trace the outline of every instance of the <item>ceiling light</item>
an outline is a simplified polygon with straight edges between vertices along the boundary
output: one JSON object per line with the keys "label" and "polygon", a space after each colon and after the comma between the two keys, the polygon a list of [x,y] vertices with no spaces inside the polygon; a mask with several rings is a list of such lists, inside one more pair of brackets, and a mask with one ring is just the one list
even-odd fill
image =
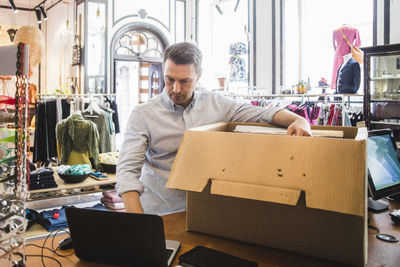
{"label": "ceiling light", "polygon": [[36,16],[38,21],[38,25],[39,24],[42,22],[41,17],[41,13],[39,9],[35,9]]}
{"label": "ceiling light", "polygon": [[44,9],[43,6],[40,6],[40,10],[43,15],[44,19],[44,20],[48,20],[47,14],[46,14]]}
{"label": "ceiling light", "polygon": [[14,13],[18,13],[18,10],[16,6],[15,5],[14,0],[9,0],[9,2],[11,6],[12,10],[13,8]]}

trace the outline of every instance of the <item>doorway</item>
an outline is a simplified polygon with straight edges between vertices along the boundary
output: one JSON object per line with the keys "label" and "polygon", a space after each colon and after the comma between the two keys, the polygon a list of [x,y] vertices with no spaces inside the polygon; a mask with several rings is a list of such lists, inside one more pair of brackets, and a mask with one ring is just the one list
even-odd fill
{"label": "doorway", "polygon": [[125,27],[115,34],[112,44],[112,68],[111,72],[112,84],[112,92],[116,94],[116,100],[118,107],[121,133],[117,135],[116,141],[117,151],[121,147],[126,126],[131,110],[137,105],[145,102],[149,99],[161,93],[164,86],[162,70],[162,58],[163,52],[167,45],[167,40],[156,27],[149,24],[139,23],[135,23]]}

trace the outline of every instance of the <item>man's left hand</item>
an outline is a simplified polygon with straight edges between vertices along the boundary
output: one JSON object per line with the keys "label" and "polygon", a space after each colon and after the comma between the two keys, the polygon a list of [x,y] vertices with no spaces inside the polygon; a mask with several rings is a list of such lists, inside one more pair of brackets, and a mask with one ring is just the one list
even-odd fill
{"label": "man's left hand", "polygon": [[287,131],[287,135],[306,136],[312,136],[311,128],[310,127],[309,123],[303,118],[298,118],[292,123],[288,126]]}

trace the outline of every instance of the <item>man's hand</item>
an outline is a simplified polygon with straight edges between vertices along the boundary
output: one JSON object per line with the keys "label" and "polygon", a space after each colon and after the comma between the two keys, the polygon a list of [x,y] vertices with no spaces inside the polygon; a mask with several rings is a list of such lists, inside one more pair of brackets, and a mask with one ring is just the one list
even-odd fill
{"label": "man's hand", "polygon": [[299,118],[289,125],[287,129],[287,135],[306,136],[312,136],[312,134],[311,129],[309,124],[305,119],[301,118]]}
{"label": "man's hand", "polygon": [[292,135],[294,134],[298,136],[312,136],[312,134],[310,126],[307,120],[304,118],[294,113],[284,109],[282,109],[275,114],[273,119],[273,123],[282,126],[287,127],[287,133],[288,135]]}
{"label": "man's hand", "polygon": [[122,198],[127,212],[136,213],[143,213],[143,209],[141,205],[139,192],[135,191],[129,191],[121,195]]}

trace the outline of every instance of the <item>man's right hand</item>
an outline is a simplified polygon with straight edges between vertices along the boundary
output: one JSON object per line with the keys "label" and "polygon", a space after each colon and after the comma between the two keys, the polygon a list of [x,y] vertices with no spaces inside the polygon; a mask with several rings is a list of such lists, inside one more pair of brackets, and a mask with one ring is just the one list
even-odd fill
{"label": "man's right hand", "polygon": [[143,209],[140,200],[140,196],[138,192],[136,191],[128,191],[121,195],[122,198],[127,212],[136,213],[143,213]]}

